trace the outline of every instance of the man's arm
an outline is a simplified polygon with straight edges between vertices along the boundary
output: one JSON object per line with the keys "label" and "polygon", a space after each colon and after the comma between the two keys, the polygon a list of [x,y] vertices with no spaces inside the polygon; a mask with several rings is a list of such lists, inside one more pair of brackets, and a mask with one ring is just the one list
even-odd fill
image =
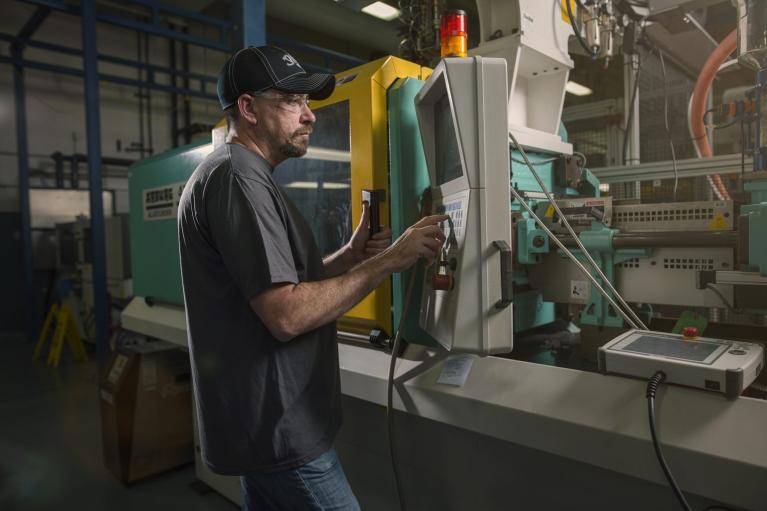
{"label": "man's arm", "polygon": [[387,226],[370,238],[369,231],[370,210],[367,202],[363,202],[363,208],[360,222],[351,237],[350,241],[334,253],[322,259],[326,277],[333,277],[344,273],[363,261],[381,252],[391,244],[391,231]]}
{"label": "man's arm", "polygon": [[445,238],[437,224],[447,219],[443,214],[424,218],[406,231],[391,247],[359,264],[351,270],[341,275],[321,281],[277,284],[250,299],[250,306],[276,338],[282,341],[288,341],[301,334],[336,320],[360,301],[392,273],[402,271],[411,266],[421,257],[432,261],[440,250]]}

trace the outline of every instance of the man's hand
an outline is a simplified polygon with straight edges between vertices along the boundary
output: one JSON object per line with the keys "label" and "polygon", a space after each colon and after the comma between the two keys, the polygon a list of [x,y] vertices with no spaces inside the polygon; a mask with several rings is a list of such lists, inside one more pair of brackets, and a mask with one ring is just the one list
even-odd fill
{"label": "man's hand", "polygon": [[423,218],[410,227],[380,256],[386,260],[390,272],[401,272],[412,266],[422,257],[431,263],[436,259],[446,239],[444,234],[438,224],[448,220],[448,215],[431,215]]}
{"label": "man's hand", "polygon": [[[446,239],[438,224],[449,219],[447,215],[436,215],[423,218],[405,231],[394,244],[386,248],[381,248],[380,239],[369,240],[367,224],[369,216],[366,205],[363,210],[363,218],[353,237],[367,251],[379,251],[380,253],[349,270],[321,281],[278,284],[251,298],[250,306],[277,339],[287,341],[301,334],[341,317],[394,272],[400,272],[412,266],[421,257],[433,262]],[[337,253],[348,252],[344,250]]]}
{"label": "man's hand", "polygon": [[348,248],[354,259],[355,263],[359,263],[377,254],[382,252],[391,245],[391,231],[389,227],[382,227],[379,232],[370,237],[369,227],[370,219],[370,208],[368,202],[364,201],[360,222],[356,228],[348,244]]}

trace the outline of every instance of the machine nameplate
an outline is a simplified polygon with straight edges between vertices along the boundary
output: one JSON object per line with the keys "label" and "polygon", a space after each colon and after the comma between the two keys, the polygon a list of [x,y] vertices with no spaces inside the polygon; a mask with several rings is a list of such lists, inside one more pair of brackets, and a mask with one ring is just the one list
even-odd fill
{"label": "machine nameplate", "polygon": [[150,188],[143,191],[143,216],[145,221],[156,220],[163,220],[173,218],[177,218],[178,205],[186,182],[182,181],[155,188]]}

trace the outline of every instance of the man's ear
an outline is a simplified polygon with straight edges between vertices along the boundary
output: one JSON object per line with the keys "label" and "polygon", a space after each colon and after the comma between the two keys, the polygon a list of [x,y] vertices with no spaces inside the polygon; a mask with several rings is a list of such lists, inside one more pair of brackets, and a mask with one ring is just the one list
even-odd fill
{"label": "man's ear", "polygon": [[238,99],[237,104],[241,118],[245,120],[249,123],[255,125],[258,121],[257,116],[254,112],[254,97],[248,94],[241,94]]}

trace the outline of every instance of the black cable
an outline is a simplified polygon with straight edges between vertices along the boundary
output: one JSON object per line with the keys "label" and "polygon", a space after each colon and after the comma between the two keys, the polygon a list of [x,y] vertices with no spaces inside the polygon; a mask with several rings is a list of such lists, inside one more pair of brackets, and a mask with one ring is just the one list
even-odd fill
{"label": "black cable", "polygon": [[403,329],[407,318],[414,286],[417,276],[417,264],[412,269],[406,292],[403,309],[397,329],[392,344],[392,349],[388,376],[387,393],[387,429],[391,462],[395,480],[395,485],[400,508],[400,511],[406,511],[406,505],[399,466],[393,429],[393,419],[394,413],[393,400],[394,375],[396,363],[399,353],[402,329]]}
{"label": "black cable", "polygon": [[388,379],[387,394],[387,431],[389,443],[390,457],[395,480],[395,484],[399,505],[401,511],[406,511],[406,506],[403,492],[396,448],[393,429],[393,417],[394,413],[393,406],[393,387],[394,373],[399,345],[400,338],[399,327],[394,339],[391,356]]}
{"label": "black cable", "polygon": [[[594,50],[589,48],[586,43],[581,34],[575,22],[571,4],[569,1],[565,1],[566,6],[571,27],[572,27],[575,35],[578,41],[582,47],[591,58],[595,59],[597,55]],[[584,10],[583,4],[578,0],[576,0],[580,8]]]}
{"label": "black cable", "polygon": [[677,201],[678,179],[678,172],[675,148],[669,122],[668,109],[668,101],[667,78],[665,63],[662,51],[658,50],[658,54],[661,66],[663,81],[664,111],[664,122],[666,134],[669,142],[671,152],[674,177],[673,200],[675,202]]}
{"label": "black cable", "polygon": [[736,308],[730,303],[720,291],[720,290],[715,287],[711,284],[707,284],[707,289],[709,289],[716,294],[725,305],[730,312],[734,314],[743,314],[744,312],[742,309]]}
{"label": "black cable", "polygon": [[745,147],[746,141],[745,137],[744,120],[741,116],[740,125],[741,147],[741,189],[742,187],[742,181],[745,174],[745,153],[746,149]]}
{"label": "black cable", "polygon": [[663,455],[658,439],[656,430],[655,407],[655,399],[657,391],[660,385],[665,379],[665,375],[662,371],[658,371],[652,376],[648,382],[646,394],[648,405],[649,424],[654,448],[655,452],[664,474],[669,484],[674,492],[682,507],[686,511],[692,511],[691,508],[674,478]]}
{"label": "black cable", "polygon": [[622,146],[623,152],[622,157],[623,165],[626,165],[628,144],[628,140],[634,113],[640,77],[640,74],[642,62],[641,54],[637,51],[637,56],[638,62],[635,77],[635,81],[629,105],[629,109],[626,126],[624,130],[623,144]]}

